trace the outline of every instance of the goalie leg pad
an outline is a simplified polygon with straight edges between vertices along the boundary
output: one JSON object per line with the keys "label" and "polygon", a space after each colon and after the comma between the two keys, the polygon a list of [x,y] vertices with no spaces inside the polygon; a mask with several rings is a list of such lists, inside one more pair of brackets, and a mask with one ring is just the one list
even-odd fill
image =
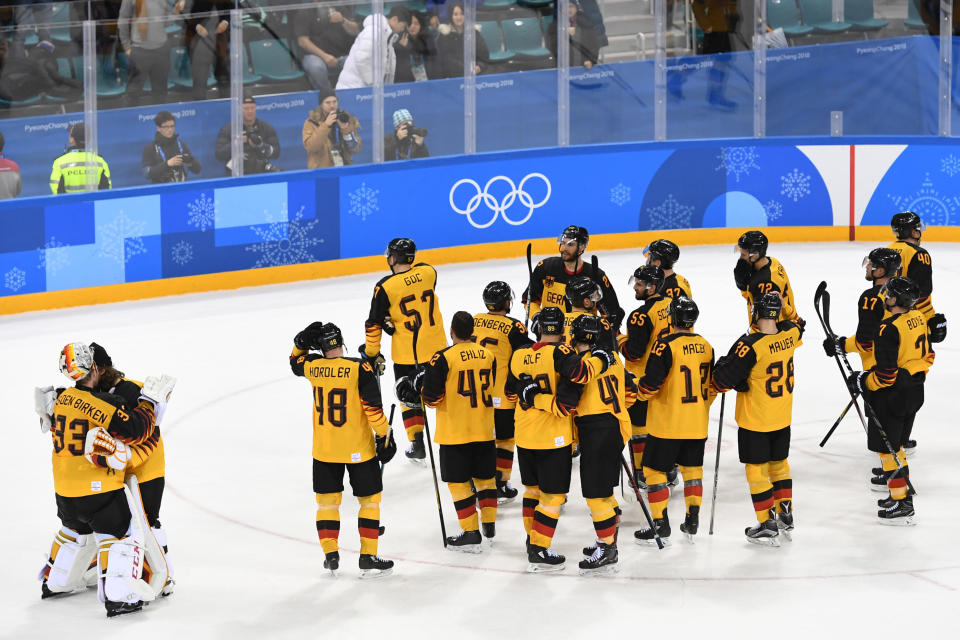
{"label": "goalie leg pad", "polygon": [[54,539],[48,559],[38,577],[46,586],[49,591],[55,593],[71,593],[87,589],[85,574],[96,555],[97,547],[92,536],[80,534],[66,527],[61,527]]}
{"label": "goalie leg pad", "polygon": [[139,488],[139,483],[136,475],[132,474],[126,478],[124,491],[131,514],[131,529],[141,542],[148,571],[144,578],[149,584],[153,591],[153,595],[150,599],[159,595],[167,586],[169,575],[169,569],[165,555],[161,545],[157,540],[154,534],[156,530],[151,528],[148,523]]}
{"label": "goalie leg pad", "polygon": [[99,551],[100,580],[98,592],[102,600],[117,603],[132,603],[155,600],[155,593],[152,587],[143,580],[144,551],[142,543],[132,528],[121,540],[109,534],[95,533]]}

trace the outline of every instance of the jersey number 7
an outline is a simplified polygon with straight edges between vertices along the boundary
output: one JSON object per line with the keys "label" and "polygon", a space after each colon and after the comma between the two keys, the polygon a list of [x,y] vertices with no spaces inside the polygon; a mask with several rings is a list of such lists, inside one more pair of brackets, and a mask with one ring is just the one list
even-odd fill
{"label": "jersey number 7", "polygon": [[[412,319],[403,325],[412,332],[416,326],[422,326],[422,317],[419,309],[409,307],[410,303],[416,303],[417,298],[413,293],[402,298],[399,302],[399,306],[403,314]],[[435,326],[434,310],[435,308],[435,295],[433,289],[427,289],[421,294],[420,301],[425,304],[428,304],[427,313],[430,326]]]}

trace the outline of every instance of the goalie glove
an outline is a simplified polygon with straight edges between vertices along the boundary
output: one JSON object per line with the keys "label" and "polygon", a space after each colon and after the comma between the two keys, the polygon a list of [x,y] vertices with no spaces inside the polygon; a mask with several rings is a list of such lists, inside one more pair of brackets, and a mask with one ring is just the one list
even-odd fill
{"label": "goalie glove", "polygon": [[[93,464],[99,466],[105,466],[120,471],[124,470],[130,459],[130,451],[125,443],[112,436],[107,430],[102,427],[97,426],[87,432],[84,449],[84,457]],[[100,463],[97,458],[104,458]]]}
{"label": "goalie glove", "polygon": [[40,418],[41,424],[41,432],[46,433],[52,428],[52,415],[57,397],[57,393],[52,386],[35,388],[35,410]]}
{"label": "goalie glove", "polygon": [[155,424],[160,424],[166,408],[166,405],[176,383],[177,378],[164,374],[158,378],[155,376],[148,376],[145,380],[141,389],[140,400],[145,400],[154,405]]}

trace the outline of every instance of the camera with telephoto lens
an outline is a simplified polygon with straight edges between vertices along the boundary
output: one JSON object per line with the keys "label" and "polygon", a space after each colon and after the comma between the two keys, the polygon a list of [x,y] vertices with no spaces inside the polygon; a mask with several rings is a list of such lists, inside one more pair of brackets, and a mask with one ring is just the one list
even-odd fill
{"label": "camera with telephoto lens", "polygon": [[406,129],[408,135],[413,136],[426,137],[428,133],[426,129],[415,127],[412,123],[408,123],[404,128]]}
{"label": "camera with telephoto lens", "polygon": [[246,136],[248,144],[254,147],[260,147],[263,142],[262,138],[256,131],[253,127],[244,127],[244,133]]}
{"label": "camera with telephoto lens", "polygon": [[351,117],[349,113],[342,109],[338,109],[337,114],[337,119],[342,123],[347,125],[350,121]]}

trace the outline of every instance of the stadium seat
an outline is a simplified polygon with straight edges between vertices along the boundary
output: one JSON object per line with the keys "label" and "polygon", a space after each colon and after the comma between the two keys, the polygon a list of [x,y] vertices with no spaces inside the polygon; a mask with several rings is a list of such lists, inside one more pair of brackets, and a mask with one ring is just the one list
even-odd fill
{"label": "stadium seat", "polygon": [[262,80],[262,76],[252,71],[248,53],[247,46],[244,46],[242,52],[242,60],[243,82],[244,85],[254,84]]}
{"label": "stadium seat", "polygon": [[795,0],[767,0],[767,17],[768,25],[772,28],[782,28],[785,34],[793,36],[807,35],[814,31],[813,27],[801,24],[800,14]]}
{"label": "stadium seat", "polygon": [[482,21],[477,23],[480,29],[480,32],[487,46],[489,53],[490,61],[494,63],[498,63],[507,61],[514,57],[514,52],[510,50],[504,50],[501,36],[499,23],[495,21]]}
{"label": "stadium seat", "polygon": [[[126,90],[126,79],[125,74],[119,73],[116,59],[113,54],[97,55],[97,96],[107,98],[122,95]],[[74,77],[82,80],[84,76],[83,56],[71,57]]]}
{"label": "stadium seat", "polygon": [[295,56],[286,40],[262,40],[249,43],[251,57],[253,64],[253,73],[273,81],[285,81],[297,79],[304,76],[304,72],[300,69]]}
{"label": "stadium seat", "polygon": [[519,5],[529,7],[535,8],[546,7],[554,4],[554,0],[517,0]]}
{"label": "stadium seat", "polygon": [[534,58],[546,58],[550,56],[550,51],[543,46],[543,41],[538,18],[533,17],[503,20],[500,24],[503,32],[505,49],[514,51],[518,55]]}
{"label": "stadium seat", "polygon": [[878,31],[888,25],[890,21],[874,18],[874,11],[873,0],[844,0],[844,17],[846,21],[850,22],[855,30],[864,31]]}
{"label": "stadium seat", "polygon": [[815,32],[823,34],[835,34],[844,32],[852,29],[852,24],[846,21],[840,22],[834,22],[832,18],[832,0],[798,0],[804,24],[813,27]]}
{"label": "stadium seat", "polygon": [[554,15],[543,15],[540,19],[542,29],[544,34],[546,34],[548,29],[553,28],[554,22]]}
{"label": "stadium seat", "polygon": [[70,29],[68,25],[70,18],[70,6],[68,2],[58,2],[52,4],[52,11],[50,25],[51,39],[56,43],[64,43],[71,42]]}
{"label": "stadium seat", "polygon": [[506,9],[511,7],[516,4],[516,0],[483,0],[481,7],[484,9]]}
{"label": "stadium seat", "polygon": [[[193,88],[189,57],[186,46],[177,46],[171,48],[170,55],[170,70],[168,87],[172,87]],[[211,63],[208,77],[207,86],[210,87],[216,84],[216,80],[213,73],[213,66]]]}
{"label": "stadium seat", "polygon": [[908,16],[904,23],[907,28],[914,30],[918,30],[927,31],[928,29],[926,25],[921,18],[919,10],[916,4],[916,0],[907,0],[908,10]]}

